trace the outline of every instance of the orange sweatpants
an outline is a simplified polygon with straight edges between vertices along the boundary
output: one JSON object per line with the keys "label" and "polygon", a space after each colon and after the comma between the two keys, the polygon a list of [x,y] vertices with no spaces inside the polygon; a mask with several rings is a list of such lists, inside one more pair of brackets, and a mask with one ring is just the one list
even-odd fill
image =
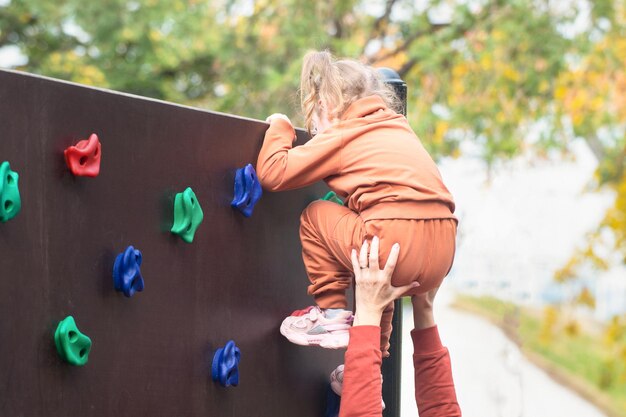
{"label": "orange sweatpants", "polygon": [[[405,285],[417,280],[421,285],[412,291],[416,293],[422,293],[439,286],[451,268],[455,254],[456,219],[374,219],[365,221],[355,212],[344,206],[328,201],[318,200],[310,204],[301,215],[300,235],[303,259],[310,282],[308,293],[313,296],[317,305],[321,308],[347,308],[346,290],[351,287],[354,277],[350,256],[352,248],[359,250],[364,240],[371,240],[374,235],[380,238],[379,262],[382,269],[385,264],[393,243],[400,243],[400,251],[397,266],[392,277],[392,284],[396,286]],[[381,350],[386,357],[389,347],[389,340],[392,330],[393,302],[384,311],[381,321]]]}

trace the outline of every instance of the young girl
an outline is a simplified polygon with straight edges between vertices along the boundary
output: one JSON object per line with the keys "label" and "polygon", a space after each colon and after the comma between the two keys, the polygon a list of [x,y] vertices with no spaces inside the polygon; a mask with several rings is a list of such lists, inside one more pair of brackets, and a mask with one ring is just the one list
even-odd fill
{"label": "young girl", "polygon": [[[296,134],[287,116],[276,114],[268,117],[269,126],[257,163],[257,174],[264,188],[271,191],[282,191],[305,187],[321,180],[346,201],[346,206],[323,200],[313,202],[302,212],[300,232],[303,259],[310,282],[308,293],[314,297],[317,306],[297,311],[283,321],[280,332],[292,342],[301,345],[317,345],[327,348],[343,348],[348,344],[352,313],[347,308],[346,292],[353,280],[350,255],[352,249],[375,236],[380,237],[380,263],[384,264],[393,244],[397,242],[403,249],[392,279],[393,286],[404,286],[416,280],[420,285],[404,295],[423,293],[439,286],[451,267],[454,257],[457,220],[454,215],[454,203],[434,162],[410,127],[405,117],[393,111],[396,101],[392,91],[381,80],[374,69],[351,60],[335,60],[329,52],[309,52],[304,58],[301,76],[301,102],[307,130],[315,136],[303,146],[291,147]],[[381,319],[381,350],[384,357],[388,356],[393,303],[389,303]]]}

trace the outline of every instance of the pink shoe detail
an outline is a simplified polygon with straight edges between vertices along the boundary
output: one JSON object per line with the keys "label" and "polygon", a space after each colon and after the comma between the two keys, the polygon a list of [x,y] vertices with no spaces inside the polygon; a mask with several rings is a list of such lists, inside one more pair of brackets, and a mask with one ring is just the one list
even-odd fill
{"label": "pink shoe detail", "polygon": [[288,340],[295,344],[306,346],[319,346],[324,348],[335,349],[346,348],[349,341],[349,332],[353,319],[353,314],[349,311],[337,314],[337,316],[331,319],[326,318],[320,307],[313,307],[294,312],[301,315],[292,315],[286,318],[281,324],[280,331]]}
{"label": "pink shoe detail", "polygon": [[310,312],[315,306],[310,306],[304,309],[298,310],[293,311],[290,316],[294,316],[298,317],[306,314]]}

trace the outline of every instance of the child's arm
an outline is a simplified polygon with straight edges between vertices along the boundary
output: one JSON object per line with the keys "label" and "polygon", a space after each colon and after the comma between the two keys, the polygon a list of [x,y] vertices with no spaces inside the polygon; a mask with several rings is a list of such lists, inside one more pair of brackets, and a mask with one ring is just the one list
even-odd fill
{"label": "child's arm", "polygon": [[437,325],[422,329],[415,329],[411,332],[414,348],[415,395],[420,417],[458,417],[462,415],[456,396],[455,388],[452,376],[449,352],[442,344],[439,335]]}
{"label": "child's arm", "polygon": [[414,363],[415,395],[420,417],[458,417],[462,415],[457,399],[451,369],[451,365],[449,352],[441,343],[433,312],[433,303],[439,287],[424,293],[412,296],[414,324],[415,328],[411,333],[414,346],[414,353],[413,357]]}
{"label": "child's arm", "polygon": [[292,149],[292,145],[295,135],[294,127],[284,118],[273,116],[270,120],[270,126],[266,132],[262,148],[259,155],[256,168],[258,178],[265,189],[272,191],[279,191],[305,187],[329,176],[340,172],[340,155],[341,139],[339,135],[329,134],[319,135],[304,145]]}

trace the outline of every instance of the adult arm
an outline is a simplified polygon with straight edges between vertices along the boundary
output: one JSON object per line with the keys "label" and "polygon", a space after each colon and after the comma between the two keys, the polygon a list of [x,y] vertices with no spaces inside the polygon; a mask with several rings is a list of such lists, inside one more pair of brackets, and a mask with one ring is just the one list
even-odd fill
{"label": "adult arm", "polygon": [[387,304],[419,284],[415,283],[402,287],[392,287],[391,278],[398,258],[399,248],[397,244],[393,246],[384,269],[380,270],[378,264],[379,239],[374,236],[370,253],[368,267],[367,256],[368,245],[366,241],[361,249],[360,260],[353,249],[352,260],[355,276],[355,297],[356,311],[353,326],[350,331],[350,339],[345,358],[342,398],[339,417],[382,417],[382,383],[381,379],[380,322],[384,308]]}
{"label": "adult arm", "polygon": [[345,355],[345,362],[342,396],[339,417],[382,417],[382,392],[381,371],[382,357],[380,349],[380,340],[381,328],[377,325],[359,325],[351,328],[349,345]]}

